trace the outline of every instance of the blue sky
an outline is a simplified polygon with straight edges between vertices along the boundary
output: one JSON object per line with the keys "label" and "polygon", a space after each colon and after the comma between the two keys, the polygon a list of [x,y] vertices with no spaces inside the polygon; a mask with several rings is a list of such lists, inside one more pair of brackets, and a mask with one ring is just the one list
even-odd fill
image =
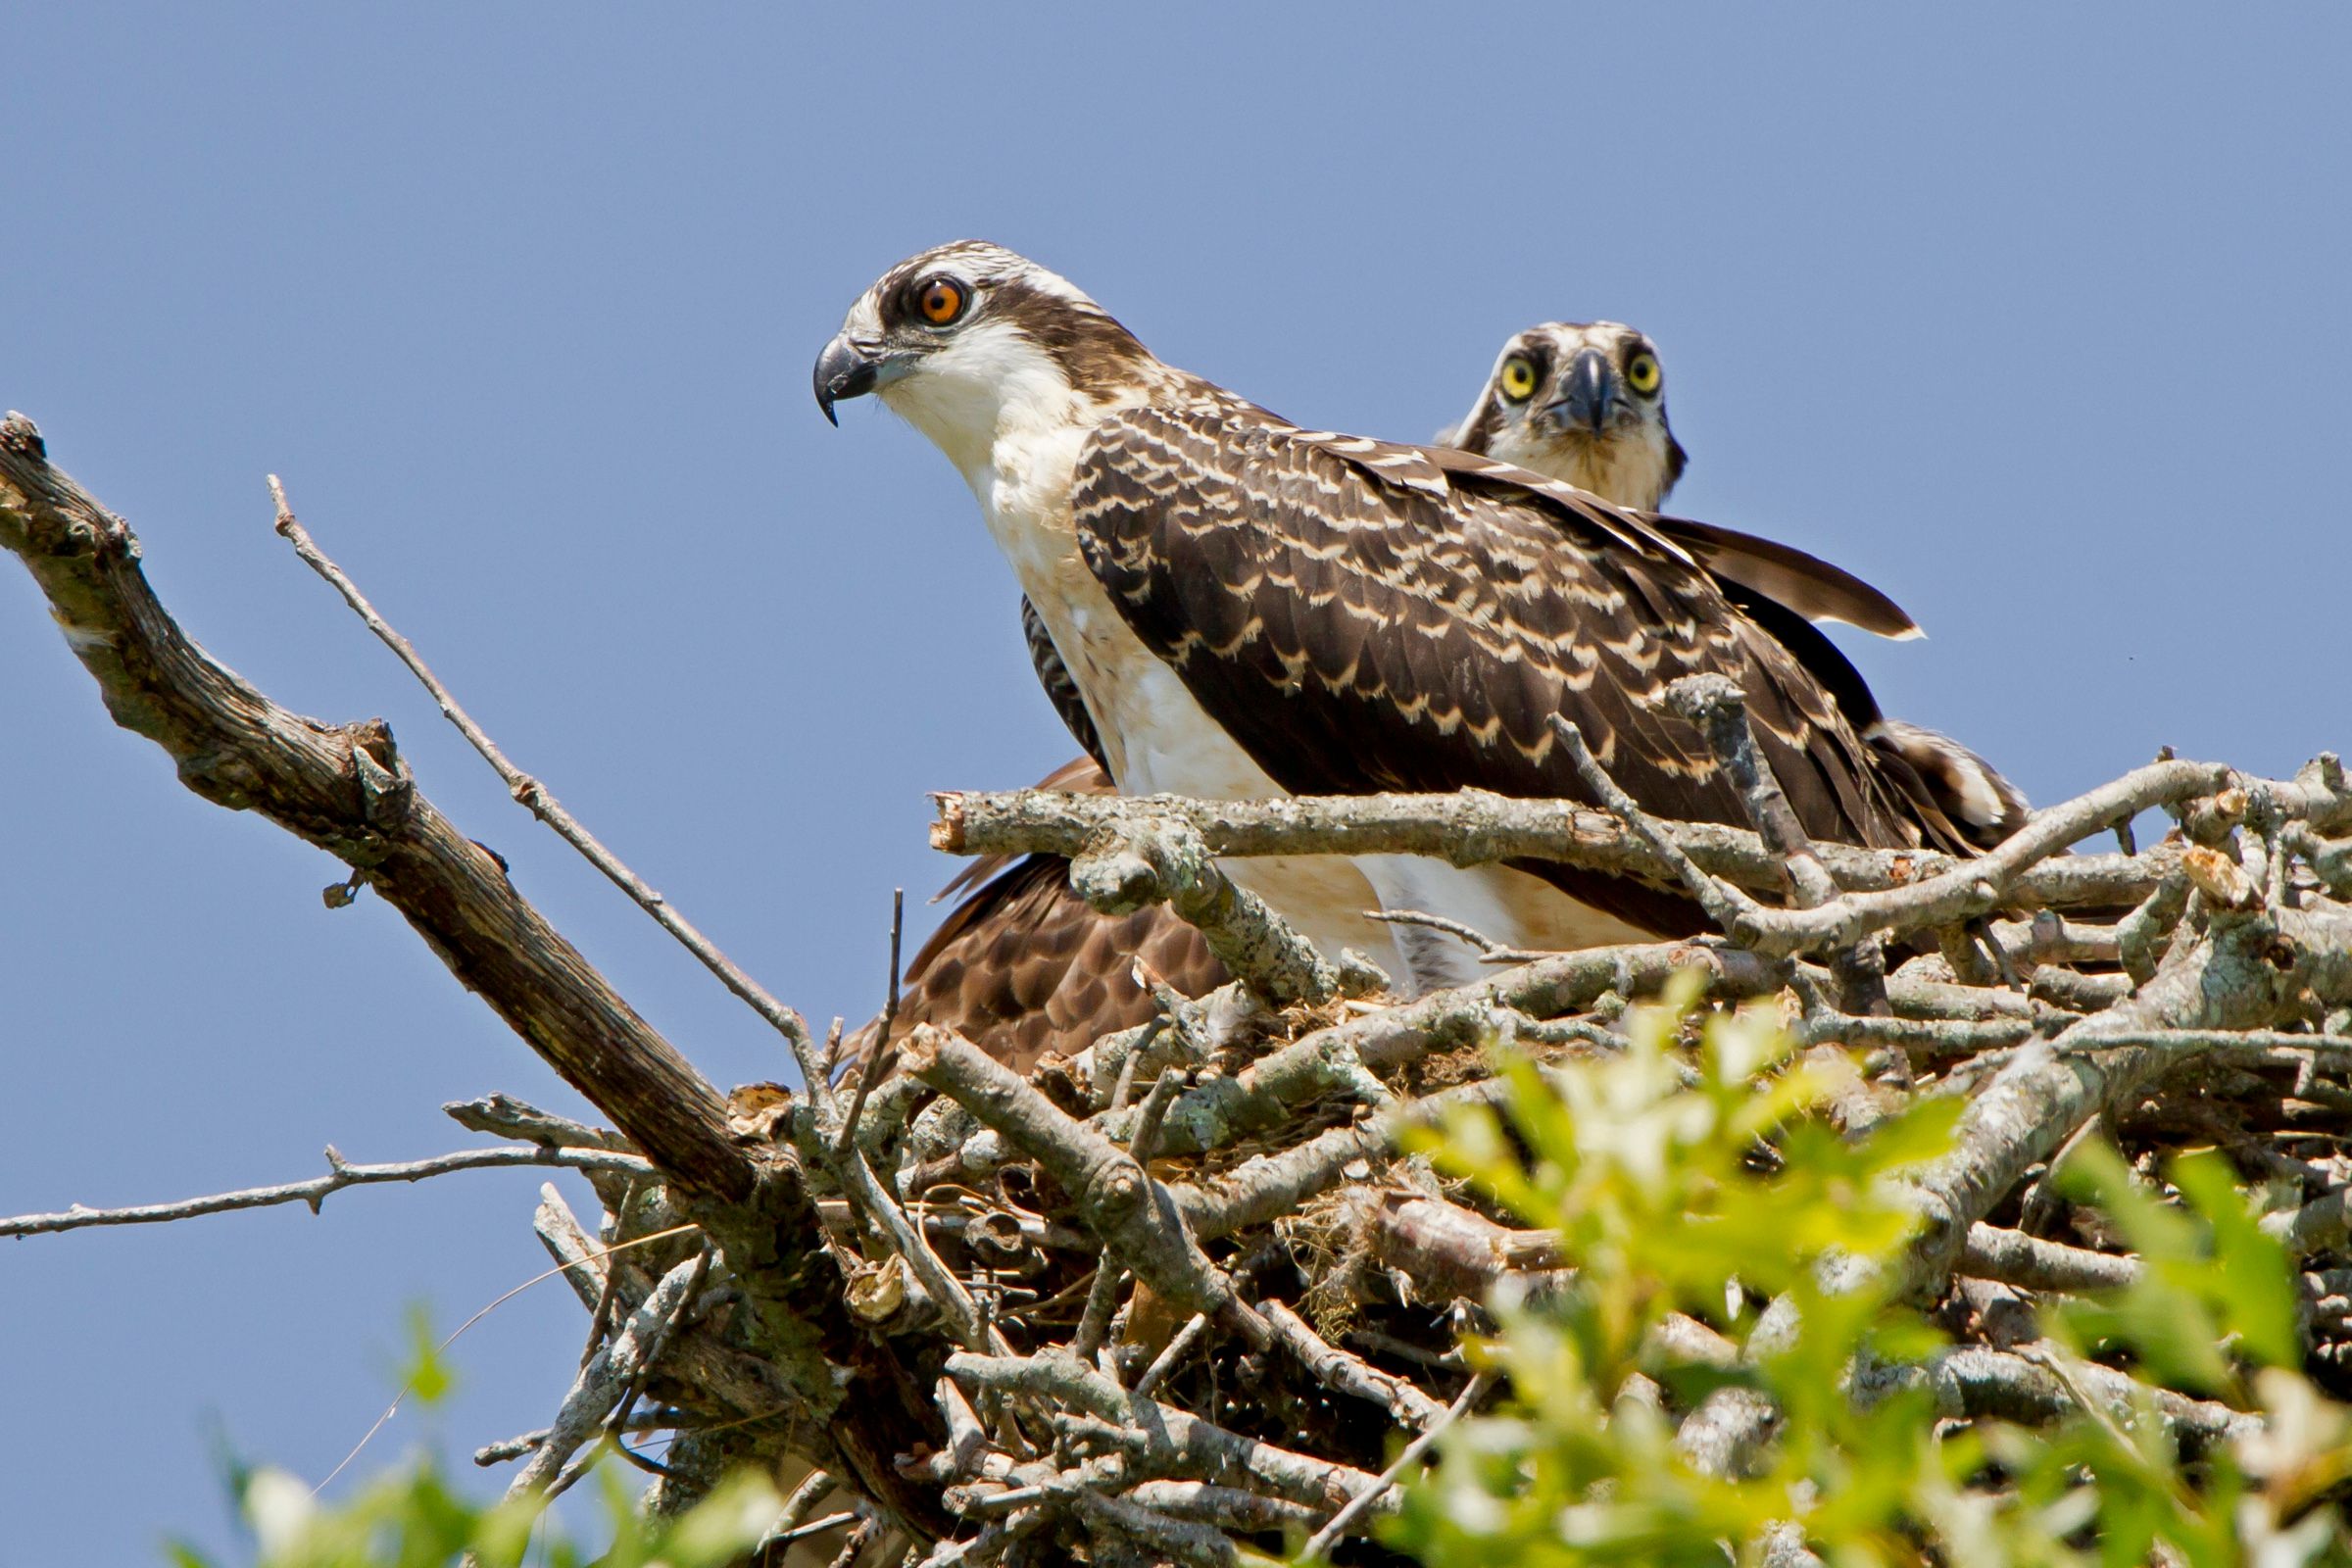
{"label": "blue sky", "polygon": [[[2336,9],[1778,7],[1438,10],[911,10],[141,7],[24,8],[9,21],[0,401],[39,420],[57,460],[140,529],[151,578],[193,634],[284,704],[334,721],[384,714],[432,797],[721,1085],[787,1074],[777,1042],[506,797],[393,662],[272,535],[264,473],[282,473],[306,521],[524,765],[780,995],[820,1018],[877,1004],[891,887],[920,903],[955,867],[926,849],[927,789],[1025,784],[1070,751],[1027,673],[1007,572],[946,462],[870,403],[830,430],[808,402],[808,367],[858,290],[903,254],[954,236],[997,238],[1074,277],[1166,357],[1305,422],[1418,439],[1462,413],[1505,335],[1544,318],[1629,319],[1659,341],[1677,430],[1695,458],[1678,511],[1798,542],[1874,579],[1929,627],[1926,643],[1850,646],[1891,711],[1964,735],[2048,802],[2174,747],[2270,771],[2352,740],[2341,625],[2352,224],[2351,25]],[[149,1200],[314,1174],[328,1141],[357,1160],[413,1157],[471,1144],[436,1107],[494,1089],[581,1107],[374,900],[327,912],[331,861],[263,822],[198,802],[149,744],[112,728],[21,570],[0,562],[1,1211]],[[314,1477],[332,1467],[382,1407],[411,1301],[448,1327],[545,1264],[527,1227],[537,1178],[504,1173],[347,1194],[326,1206],[6,1245],[0,1565],[152,1560],[167,1531],[229,1543],[207,1434]],[[433,1422],[394,1421],[360,1469],[427,1441],[453,1452],[544,1423],[575,1361],[583,1316],[553,1283],[511,1302],[458,1343],[463,1395]]]}

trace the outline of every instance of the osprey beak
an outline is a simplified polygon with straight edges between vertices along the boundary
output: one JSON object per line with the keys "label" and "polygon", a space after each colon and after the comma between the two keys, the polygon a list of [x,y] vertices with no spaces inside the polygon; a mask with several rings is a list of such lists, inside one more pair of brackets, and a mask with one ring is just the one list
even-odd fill
{"label": "osprey beak", "polygon": [[813,369],[814,398],[829,422],[839,425],[834,406],[837,400],[866,395],[882,384],[885,360],[867,354],[844,333],[832,339],[818,357]]}
{"label": "osprey beak", "polygon": [[1603,432],[1618,400],[1616,369],[1600,351],[1587,348],[1575,356],[1562,379],[1562,394],[1544,410],[1562,427],[1582,426],[1596,435]]}

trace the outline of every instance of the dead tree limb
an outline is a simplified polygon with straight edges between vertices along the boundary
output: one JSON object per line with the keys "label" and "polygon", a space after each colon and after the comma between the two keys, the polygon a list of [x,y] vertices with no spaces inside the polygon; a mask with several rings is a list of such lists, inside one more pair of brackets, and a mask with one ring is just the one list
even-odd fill
{"label": "dead tree limb", "polygon": [[[889,1461],[926,1418],[918,1391],[850,1321],[811,1200],[789,1151],[754,1150],[733,1136],[720,1096],[514,888],[500,858],[460,832],[421,793],[381,719],[330,726],[283,709],[207,654],[169,614],[146,582],[133,531],[52,465],[32,421],[13,413],[0,422],[0,545],[24,564],[117,723],[159,744],[190,790],[230,809],[251,809],[338,858],[402,914],[442,961],[672,1180],[722,1248],[756,1308],[760,1347],[805,1402],[811,1457],[851,1471],[895,1517],[937,1525],[936,1503],[898,1482]],[[871,1386],[858,1423],[827,1424],[861,1378]]]}
{"label": "dead tree limb", "polygon": [[514,888],[498,857],[459,832],[418,790],[381,719],[332,726],[285,710],[208,655],[166,612],[144,577],[139,542],[127,526],[48,463],[42,438],[28,419],[13,414],[0,423],[0,544],[24,563],[117,723],[161,745],[190,789],[224,808],[253,810],[343,860],[403,914],[463,984],[478,994],[568,1081],[608,1112],[660,1166],[707,1193],[740,1202],[751,1196],[758,1174],[728,1138],[719,1095]]}
{"label": "dead tree limb", "polygon": [[169,1222],[205,1215],[300,1202],[318,1214],[325,1198],[351,1187],[386,1183],[411,1183],[458,1171],[534,1166],[652,1174],[655,1168],[640,1156],[590,1149],[493,1149],[465,1151],[415,1161],[379,1164],[356,1164],[346,1161],[331,1145],[325,1150],[329,1172],[312,1179],[170,1202],[112,1208],[94,1208],[77,1204],[62,1212],[0,1218],[0,1237],[19,1237],[104,1226]]}

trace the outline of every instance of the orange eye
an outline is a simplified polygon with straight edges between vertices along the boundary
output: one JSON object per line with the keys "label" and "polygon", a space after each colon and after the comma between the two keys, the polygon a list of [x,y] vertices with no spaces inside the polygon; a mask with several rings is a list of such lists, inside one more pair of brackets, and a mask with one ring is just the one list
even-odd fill
{"label": "orange eye", "polygon": [[916,299],[917,312],[930,324],[944,326],[956,320],[964,312],[968,299],[966,290],[959,282],[944,276],[933,278],[923,285]]}

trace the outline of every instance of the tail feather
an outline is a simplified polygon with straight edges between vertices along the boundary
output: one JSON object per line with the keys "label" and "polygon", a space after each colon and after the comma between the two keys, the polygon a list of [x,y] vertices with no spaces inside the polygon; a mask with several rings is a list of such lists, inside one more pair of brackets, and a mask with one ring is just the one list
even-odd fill
{"label": "tail feather", "polygon": [[1887,766],[1886,772],[1934,824],[1939,817],[1959,839],[1980,850],[1991,849],[2019,830],[2033,812],[2025,794],[1982,757],[1944,734],[1896,719],[1881,718],[1863,736]]}

